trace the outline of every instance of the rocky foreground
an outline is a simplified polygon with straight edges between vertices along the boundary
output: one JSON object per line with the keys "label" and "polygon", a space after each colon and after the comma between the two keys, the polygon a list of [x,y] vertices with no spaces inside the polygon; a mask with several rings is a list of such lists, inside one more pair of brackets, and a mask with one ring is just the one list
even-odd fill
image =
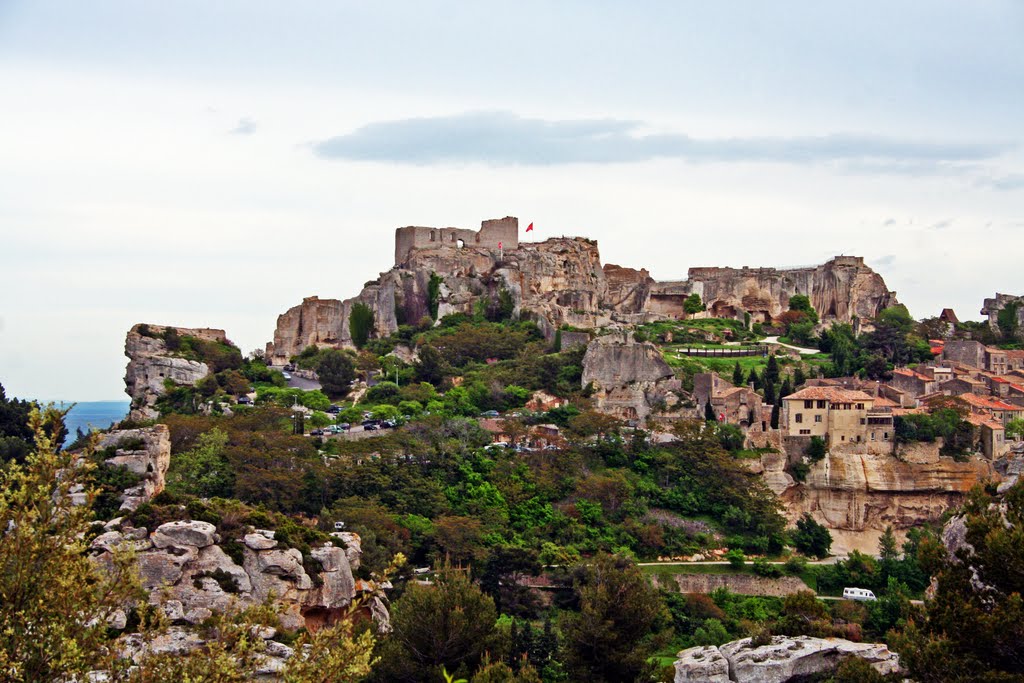
{"label": "rocky foreground", "polygon": [[700,646],[681,651],[675,663],[675,683],[729,683],[734,680],[749,683],[783,683],[799,681],[833,672],[845,658],[854,657],[862,658],[879,674],[886,675],[900,672],[899,657],[883,644],[854,642],[837,638],[824,639],[805,636],[790,637],[773,636],[768,644],[755,645],[750,637],[718,646]]}

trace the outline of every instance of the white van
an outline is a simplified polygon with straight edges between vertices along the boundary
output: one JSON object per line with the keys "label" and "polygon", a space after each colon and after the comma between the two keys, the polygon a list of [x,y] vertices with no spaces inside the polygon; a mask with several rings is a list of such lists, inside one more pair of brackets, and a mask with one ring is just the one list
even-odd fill
{"label": "white van", "polygon": [[843,593],[843,599],[865,601],[875,601],[877,598],[871,590],[857,588],[845,587]]}

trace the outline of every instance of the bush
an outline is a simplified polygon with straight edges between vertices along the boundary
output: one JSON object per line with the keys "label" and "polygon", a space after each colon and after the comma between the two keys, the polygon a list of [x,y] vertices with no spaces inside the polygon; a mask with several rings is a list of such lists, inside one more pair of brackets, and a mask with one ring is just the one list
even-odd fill
{"label": "bush", "polygon": [[768,578],[777,578],[783,576],[783,569],[778,565],[771,563],[764,558],[757,558],[753,563],[752,568],[756,575]]}
{"label": "bush", "polygon": [[352,307],[349,318],[349,325],[350,335],[354,344],[358,349],[362,349],[366,344],[374,325],[375,320],[373,311],[365,304],[361,302],[356,302]]}
{"label": "bush", "polygon": [[745,555],[740,549],[731,549],[726,553],[725,557],[733,568],[740,568],[744,566],[745,562]]}

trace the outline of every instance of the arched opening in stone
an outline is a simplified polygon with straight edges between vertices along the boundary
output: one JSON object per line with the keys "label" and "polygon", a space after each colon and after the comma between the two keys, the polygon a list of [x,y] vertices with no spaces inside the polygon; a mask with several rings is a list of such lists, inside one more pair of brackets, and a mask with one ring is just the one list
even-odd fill
{"label": "arched opening in stone", "polygon": [[464,247],[464,242],[462,239],[458,239],[457,238],[456,243],[457,248],[461,248],[460,249]]}

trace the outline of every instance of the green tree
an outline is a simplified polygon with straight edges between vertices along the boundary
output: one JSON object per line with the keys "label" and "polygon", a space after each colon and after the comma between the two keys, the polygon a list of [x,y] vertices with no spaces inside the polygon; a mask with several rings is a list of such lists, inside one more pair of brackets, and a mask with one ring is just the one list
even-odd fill
{"label": "green tree", "polygon": [[0,545],[0,671],[5,681],[24,682],[87,679],[87,672],[111,666],[106,652],[108,623],[116,611],[145,596],[131,570],[131,556],[115,553],[110,570],[102,570],[87,557],[88,535],[93,512],[88,505],[74,505],[71,492],[86,480],[92,466],[87,460],[57,449],[58,429],[45,430],[44,422],[56,426],[63,422],[63,413],[50,407],[30,411],[29,422],[35,445],[23,464],[11,463],[0,471],[0,529],[4,539]]}
{"label": "green tree", "polygon": [[494,635],[497,614],[492,598],[482,593],[464,572],[444,569],[435,574],[434,584],[428,586],[412,583],[401,598],[394,603],[391,613],[392,632],[381,651],[381,662],[375,671],[376,681],[436,681],[442,666],[453,672],[463,671],[467,674],[477,668]]}
{"label": "green tree", "polygon": [[879,557],[883,562],[890,561],[894,561],[898,559],[899,552],[894,532],[891,525],[888,525],[879,540]]}
{"label": "green tree", "polygon": [[432,319],[437,320],[440,300],[440,287],[443,282],[443,278],[435,272],[432,272],[428,282],[427,293],[427,298],[428,312]]}
{"label": "green tree", "polygon": [[199,436],[194,447],[182,453],[175,454],[171,461],[166,478],[166,487],[169,492],[177,494],[190,494],[202,497],[220,497],[227,498],[233,496],[235,476],[234,471],[224,454],[224,450],[229,441],[228,434],[219,428],[214,428]]}
{"label": "green tree", "polygon": [[809,321],[816,325],[819,321],[818,313],[814,309],[808,296],[798,294],[790,297],[789,302],[789,310],[804,313]]}
{"label": "green tree", "polygon": [[1018,302],[1010,302],[997,312],[997,326],[1004,339],[1009,340],[1016,338],[1019,332],[1018,313],[1020,305]]}
{"label": "green tree", "polygon": [[765,370],[763,374],[763,381],[766,386],[769,384],[774,385],[778,383],[780,378],[780,370],[776,356],[773,352],[769,356]]}
{"label": "green tree", "polygon": [[805,554],[819,558],[823,558],[829,555],[832,542],[832,538],[828,529],[814,520],[809,513],[805,513],[797,522],[796,529],[792,534],[792,541],[795,548]]}
{"label": "green tree", "polygon": [[706,310],[706,307],[698,293],[694,292],[689,295],[684,301],[684,311],[689,315],[693,315],[699,312]]}
{"label": "green tree", "polygon": [[773,404],[771,413],[770,418],[770,427],[773,429],[778,429],[780,420],[780,412],[781,410],[779,401]]}
{"label": "green tree", "polygon": [[1017,440],[1024,439],[1024,419],[1016,419],[1007,423],[1005,427],[1005,435],[1009,438],[1015,439]]}
{"label": "green tree", "polygon": [[813,462],[817,462],[825,458],[827,451],[825,440],[818,436],[812,436],[809,443],[806,453],[807,457]]}
{"label": "green tree", "polygon": [[593,559],[578,566],[573,571],[574,585],[579,601],[579,611],[564,614],[562,628],[565,641],[565,662],[572,680],[603,681],[635,681],[649,671],[648,659],[658,645],[652,637],[656,624],[667,618],[661,599],[637,566],[626,558],[599,553]]}
{"label": "green tree", "polygon": [[343,397],[349,392],[351,384],[355,378],[355,370],[353,361],[350,355],[334,349],[325,349],[320,351],[316,364],[316,370],[323,391],[330,397]]}
{"label": "green tree", "polygon": [[732,382],[734,386],[740,387],[744,386],[744,378],[739,360],[735,362],[732,377]]}
{"label": "green tree", "polygon": [[748,375],[747,380],[747,385],[753,385],[754,389],[759,389],[763,387],[762,381],[755,368],[752,367]]}
{"label": "green tree", "polygon": [[349,329],[352,340],[357,349],[362,349],[368,340],[374,326],[375,318],[372,309],[362,302],[356,302],[352,307],[349,318]]}
{"label": "green tree", "polygon": [[0,385],[0,464],[8,460],[23,461],[32,448],[33,440],[33,434],[29,425],[29,418],[33,405],[30,401],[15,398],[7,399],[2,383]]}
{"label": "green tree", "polygon": [[709,399],[705,405],[705,413],[704,417],[707,422],[713,422],[717,423],[718,419],[716,413],[709,397]]}

